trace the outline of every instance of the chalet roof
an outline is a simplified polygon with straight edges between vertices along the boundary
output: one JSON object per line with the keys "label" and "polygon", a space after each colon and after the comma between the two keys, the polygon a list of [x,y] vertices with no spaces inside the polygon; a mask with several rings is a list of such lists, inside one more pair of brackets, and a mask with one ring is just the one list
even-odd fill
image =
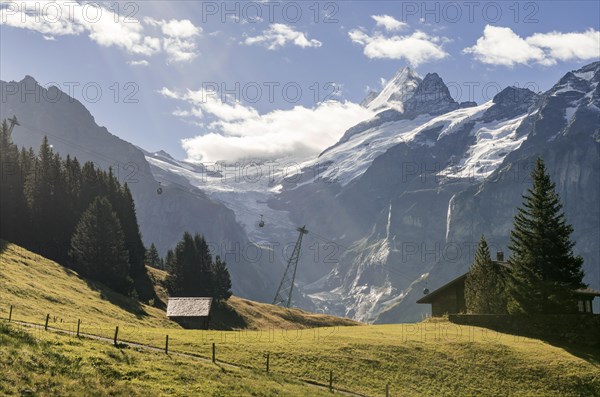
{"label": "chalet roof", "polygon": [[600,296],[600,291],[594,289],[589,287],[585,288],[582,288],[575,291],[577,294],[584,295],[596,296]]}
{"label": "chalet roof", "polygon": [[[421,298],[416,303],[422,304],[433,303],[436,297],[446,290],[464,282],[468,273],[468,272],[452,280],[433,291]],[[581,295],[596,296],[600,296],[600,291],[588,287],[586,288],[582,288],[575,291],[576,293]],[[498,264],[506,268],[509,268],[507,262],[494,261],[494,263]]]}
{"label": "chalet roof", "polygon": [[[462,275],[461,275],[445,284],[433,291],[423,297],[416,302],[420,304],[425,303],[433,303],[433,300],[439,295],[446,290],[453,287],[459,283],[463,283],[467,276],[468,272]],[[504,261],[492,260],[494,264],[502,266],[504,268],[509,268],[508,262]]]}
{"label": "chalet roof", "polygon": [[176,298],[169,298],[167,308],[167,317],[205,317],[209,315],[213,298],[211,297],[178,297]]}
{"label": "chalet roof", "polygon": [[439,295],[446,290],[462,282],[466,279],[467,273],[466,273],[454,279],[433,291],[423,297],[416,302],[420,304],[423,303],[433,303],[433,300]]}

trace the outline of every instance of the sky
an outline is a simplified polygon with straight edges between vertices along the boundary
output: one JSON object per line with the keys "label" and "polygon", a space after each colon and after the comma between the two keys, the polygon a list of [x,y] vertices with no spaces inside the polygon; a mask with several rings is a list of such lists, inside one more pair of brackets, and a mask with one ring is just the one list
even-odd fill
{"label": "sky", "polygon": [[43,86],[56,85],[82,102],[93,114],[97,123],[116,135],[149,151],[165,150],[176,158],[208,162],[253,157],[313,156],[337,141],[346,129],[374,115],[359,104],[370,90],[377,90],[402,67],[412,66],[421,76],[434,71],[444,79],[456,101],[487,102],[504,87],[512,85],[545,92],[567,72],[600,59],[600,1],[451,2],[371,1],[156,1],[90,2],[0,1],[0,79],[17,81],[30,74]]}

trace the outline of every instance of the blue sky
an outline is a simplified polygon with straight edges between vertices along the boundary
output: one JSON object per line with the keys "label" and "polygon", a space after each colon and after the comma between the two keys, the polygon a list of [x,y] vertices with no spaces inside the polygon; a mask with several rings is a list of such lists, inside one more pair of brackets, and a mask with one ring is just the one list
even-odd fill
{"label": "blue sky", "polygon": [[[97,122],[122,138],[151,151],[163,149],[177,157],[198,160],[230,159],[240,154],[251,156],[279,156],[316,153],[337,140],[345,128],[372,115],[357,105],[369,89],[380,89],[382,82],[403,66],[412,65],[420,75],[436,71],[447,83],[458,101],[473,100],[481,103],[509,84],[546,90],[568,71],[600,58],[599,1],[494,2],[405,2],[395,1],[291,2],[229,2],[159,1],[90,3],[58,2],[58,6],[44,2],[2,2],[2,22],[0,40],[0,77],[4,80],[20,80],[28,73],[44,86],[53,83],[67,91],[69,83],[77,83],[72,93],[92,112]],[[208,93],[214,86],[230,90],[215,96]],[[94,99],[97,87],[102,88],[102,96]],[[87,83],[87,97],[82,91]]]}

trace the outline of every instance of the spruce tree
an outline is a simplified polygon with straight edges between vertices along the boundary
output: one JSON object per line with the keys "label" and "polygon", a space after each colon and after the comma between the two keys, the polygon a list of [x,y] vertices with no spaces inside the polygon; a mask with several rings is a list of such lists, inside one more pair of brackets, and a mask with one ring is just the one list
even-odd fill
{"label": "spruce tree", "polygon": [[189,232],[185,232],[182,239],[177,245],[173,254],[168,253],[167,258],[167,263],[169,270],[169,274],[167,281],[169,292],[171,296],[179,296],[200,297],[213,296],[213,288],[212,259],[206,242],[203,237],[197,234],[193,237]]}
{"label": "spruce tree", "polygon": [[523,197],[523,204],[516,214],[510,240],[511,256],[509,260],[511,271],[508,289],[510,296],[508,308],[510,313],[570,313],[578,311],[574,291],[585,286],[582,282],[583,276],[583,259],[573,254],[574,242],[569,238],[574,229],[567,223],[559,197],[542,161],[539,157],[531,175],[534,184]]}
{"label": "spruce tree", "polygon": [[502,314],[506,313],[506,299],[504,289],[504,272],[501,265],[492,261],[487,243],[483,235],[479,243],[475,256],[474,261],[467,275],[465,282],[465,300],[468,313],[481,314]]}
{"label": "spruce tree", "polygon": [[17,147],[13,142],[5,119],[0,128],[0,238],[17,243],[23,243],[26,239],[26,235],[28,231],[28,224],[29,216],[24,193],[24,179],[25,171],[22,166],[21,155]]}
{"label": "spruce tree", "polygon": [[161,268],[161,259],[157,250],[153,242],[150,247],[146,252],[146,264],[149,266],[156,268]]}
{"label": "spruce tree", "polygon": [[123,293],[129,293],[133,282],[129,276],[129,255],[123,240],[124,236],[117,216],[108,200],[104,197],[97,197],[82,215],[71,240],[71,255],[79,272],[84,275],[102,282],[116,290]]}
{"label": "spruce tree", "polygon": [[217,301],[226,300],[232,295],[232,290],[231,292],[232,285],[229,271],[228,271],[226,263],[222,261],[220,257],[216,256],[214,265],[212,270],[213,274],[212,278],[213,282],[213,296]]}

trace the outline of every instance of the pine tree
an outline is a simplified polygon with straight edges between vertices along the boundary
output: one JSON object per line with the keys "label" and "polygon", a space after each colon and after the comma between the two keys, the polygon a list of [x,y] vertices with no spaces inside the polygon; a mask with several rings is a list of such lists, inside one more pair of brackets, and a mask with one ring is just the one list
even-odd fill
{"label": "pine tree", "polygon": [[161,268],[161,259],[157,250],[153,242],[150,247],[146,252],[146,264],[149,266],[156,268]]}
{"label": "pine tree", "polygon": [[126,247],[129,252],[130,273],[132,278],[136,278],[146,273],[145,272],[144,262],[146,249],[143,243],[141,234],[137,220],[135,205],[132,194],[126,182],[120,190],[118,180],[109,171],[109,180],[108,182],[109,192],[116,188],[115,198],[115,202],[112,202],[121,223],[125,237],[125,241]]}
{"label": "pine tree", "polygon": [[559,197],[542,160],[538,158],[532,174],[533,185],[523,197],[524,201],[515,217],[510,239],[511,256],[509,260],[511,271],[508,288],[510,295],[508,308],[510,313],[565,313],[576,312],[577,308],[574,290],[586,286],[582,283],[583,275],[583,259],[573,254],[574,243],[569,238],[574,229],[567,223]]}
{"label": "pine tree", "polygon": [[202,236],[198,235],[192,236],[189,232],[185,232],[182,239],[176,246],[174,253],[167,253],[167,265],[169,269],[169,275],[167,279],[168,288],[171,296],[185,296],[198,297],[213,296],[212,259],[206,242]]}
{"label": "pine tree", "polygon": [[108,200],[104,197],[97,197],[82,215],[71,241],[71,255],[80,273],[86,276],[102,282],[119,292],[130,293],[132,282],[129,273],[128,253],[123,242],[124,236],[117,216]]}
{"label": "pine tree", "polygon": [[28,226],[29,215],[24,194],[24,171],[21,161],[21,155],[16,145],[13,142],[5,119],[0,128],[0,237],[9,241],[20,243],[26,241]]}
{"label": "pine tree", "polygon": [[215,261],[213,268],[213,274],[212,278],[213,282],[213,296],[217,301],[226,300],[233,294],[231,290],[232,286],[230,275],[225,262],[223,262],[219,256],[216,256]]}
{"label": "pine tree", "polygon": [[25,183],[25,191],[26,195],[32,222],[34,227],[31,230],[32,241],[35,247],[35,251],[48,258],[58,260],[62,259],[57,254],[56,230],[57,226],[56,211],[57,207],[60,203],[55,196],[55,185],[60,179],[60,164],[57,164],[53,151],[48,141],[47,137],[44,137],[38,156],[35,160],[33,170],[28,173]]}
{"label": "pine tree", "polygon": [[483,235],[479,243],[475,256],[474,261],[467,275],[465,282],[465,300],[468,313],[481,314],[501,314],[506,313],[506,298],[504,290],[504,272],[501,265],[492,261],[487,243]]}

